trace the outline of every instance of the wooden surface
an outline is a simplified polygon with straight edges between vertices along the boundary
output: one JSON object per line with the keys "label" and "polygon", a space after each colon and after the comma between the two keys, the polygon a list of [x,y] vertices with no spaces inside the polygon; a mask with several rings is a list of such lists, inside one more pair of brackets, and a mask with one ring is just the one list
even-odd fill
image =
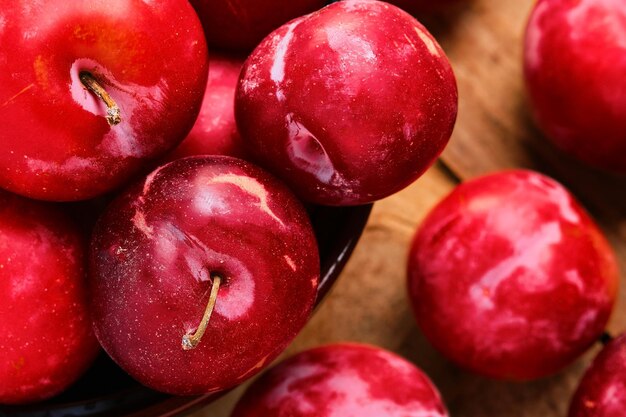
{"label": "wooden surface", "polygon": [[[563,372],[553,377],[526,384],[505,383],[482,378],[460,370],[440,356],[420,334],[411,315],[405,289],[405,269],[408,246],[416,227],[428,211],[461,180],[506,168],[523,167],[536,169],[555,177],[574,192],[605,230],[619,257],[621,270],[626,272],[626,179],[594,171],[569,160],[546,143],[531,121],[524,93],[521,68],[521,41],[524,27],[533,0],[475,0],[459,11],[423,20],[449,54],[458,79],[460,102],[458,122],[451,142],[439,163],[408,189],[376,204],[363,237],[335,288],[286,354],[322,344],[348,340],[371,343],[397,352],[415,363],[428,373],[440,390],[453,417],[565,417],[569,399],[582,373],[598,347]],[[216,403],[196,413],[193,417],[227,417],[241,390],[237,390]],[[626,288],[622,285],[621,296],[609,327],[613,334],[626,329],[625,301]]]}

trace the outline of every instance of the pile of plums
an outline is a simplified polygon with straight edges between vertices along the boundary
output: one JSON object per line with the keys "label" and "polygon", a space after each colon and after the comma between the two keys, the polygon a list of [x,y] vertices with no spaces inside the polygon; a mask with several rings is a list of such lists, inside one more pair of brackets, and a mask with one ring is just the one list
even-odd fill
{"label": "pile of plums", "polygon": [[[386,197],[417,179],[441,153],[451,134],[457,111],[456,83],[449,62],[432,36],[412,16],[389,4],[368,0],[341,2],[296,19],[260,39],[285,21],[324,6],[320,1],[295,1],[283,15],[270,14],[256,2],[233,10],[230,2],[196,2],[210,43],[244,49],[262,41],[246,61],[226,57],[209,60],[201,19],[185,0],[154,2],[131,0],[65,2],[50,0],[34,3],[28,0],[3,3],[0,12],[0,116],[4,122],[0,155],[1,241],[0,403],[17,404],[45,399],[65,389],[88,367],[101,346],[120,367],[146,387],[181,396],[225,391],[256,374],[280,354],[309,318],[317,293],[321,260],[305,204],[358,205]],[[67,205],[50,204],[96,198],[106,205],[86,234],[67,217]]]}
{"label": "pile of plums", "polygon": [[[273,361],[307,322],[317,296],[320,270],[318,249],[307,210],[311,205],[350,206],[370,203],[393,194],[419,178],[439,156],[451,136],[457,113],[457,86],[451,66],[437,41],[412,15],[391,4],[375,0],[344,0],[325,6],[322,0],[161,0],[0,1],[0,139],[0,298],[0,404],[24,404],[52,397],[71,385],[89,366],[101,347],[122,369],[147,387],[179,396],[223,392],[254,376]],[[409,254],[408,289],[418,324],[432,344],[451,360],[472,371],[495,378],[529,380],[559,372],[601,338],[615,302],[619,278],[614,254],[599,228],[565,187],[540,173],[519,170],[496,173],[461,184],[432,211],[416,234]],[[526,78],[538,123],[558,146],[589,163],[626,173],[626,4],[621,0],[538,0],[526,36]],[[300,353],[269,371],[248,389],[232,416],[448,416],[436,388],[421,371],[403,359],[376,347],[341,343]],[[572,404],[571,416],[615,417],[626,408],[626,344],[623,337],[611,341],[586,375]],[[412,14],[432,9],[434,1],[396,2]],[[88,200],[89,214],[70,211],[68,202]],[[593,61],[601,53],[616,59]]]}

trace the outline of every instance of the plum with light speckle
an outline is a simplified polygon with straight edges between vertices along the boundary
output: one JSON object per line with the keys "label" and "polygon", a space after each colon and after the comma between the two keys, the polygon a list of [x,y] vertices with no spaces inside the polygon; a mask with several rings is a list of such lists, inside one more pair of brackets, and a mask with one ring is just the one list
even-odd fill
{"label": "plum with light speckle", "polygon": [[268,34],[273,30],[292,19],[314,11],[324,6],[327,0],[194,0],[190,0],[203,24],[207,39],[210,45],[228,50],[245,51],[250,51]]}
{"label": "plum with light speckle", "polygon": [[622,0],[539,0],[534,7],[526,29],[524,53],[524,71],[532,109],[539,126],[550,140],[565,152],[584,162],[605,170],[626,173],[626,76],[626,2]]}
{"label": "plum with light speckle", "polygon": [[[279,354],[308,320],[316,296],[320,270],[318,250],[310,221],[302,205],[282,183],[251,163],[225,156],[200,156],[180,159],[158,168],[115,200],[98,222],[92,240],[90,260],[90,283],[95,332],[106,352],[129,374],[148,387],[171,394],[188,395],[211,393],[227,389],[254,375]],[[214,307],[203,335],[205,313]]]}
{"label": "plum with light speckle", "polygon": [[408,270],[410,296],[417,321],[426,337],[447,357],[469,370],[492,377],[516,380],[529,380],[553,374],[572,362],[601,336],[614,305],[618,283],[618,272],[614,253],[600,230],[565,188],[553,180],[536,172],[519,170],[496,173],[461,184],[428,215],[416,234],[410,252]]}
{"label": "plum with light speckle", "polygon": [[626,334],[609,342],[596,358],[581,381],[570,407],[569,417],[623,417],[626,409]]}
{"label": "plum with light speckle", "polygon": [[77,226],[55,207],[35,202],[0,191],[0,404],[20,404],[44,400],[58,394],[79,378],[92,362],[99,350],[99,346],[92,329],[88,309],[85,276],[85,241]]}
{"label": "plum with light speckle", "polygon": [[143,1],[139,0],[106,0],[48,1],[17,0],[2,2],[0,6],[0,81],[0,187],[31,198],[55,201],[74,201],[92,198],[119,187],[143,169],[148,161],[162,157],[184,139],[194,122],[199,110],[208,73],[208,53],[202,27],[193,9],[186,0]]}
{"label": "plum with light speckle", "polygon": [[207,85],[199,115],[193,127],[183,142],[172,152],[167,157],[168,161],[188,156],[199,155],[226,155],[246,159],[246,153],[240,136],[237,129],[234,114],[234,102],[235,92],[243,60],[228,56],[212,54],[210,61],[210,68]]}
{"label": "plum with light speckle", "polygon": [[251,385],[238,403],[231,417],[383,417],[448,417],[447,412],[438,392],[426,375],[409,362],[390,352],[371,346],[345,343],[316,348],[300,353],[276,366]]}
{"label": "plum with light speckle", "polygon": [[345,0],[333,4],[319,11],[292,21],[273,32],[258,46],[244,64],[236,96],[235,115],[241,135],[258,162],[287,182],[300,197],[311,202],[329,205],[355,205],[374,201],[395,193],[417,179],[435,160],[449,140],[457,114],[457,91],[455,78],[446,56],[436,41],[418,21],[397,7],[375,0]]}

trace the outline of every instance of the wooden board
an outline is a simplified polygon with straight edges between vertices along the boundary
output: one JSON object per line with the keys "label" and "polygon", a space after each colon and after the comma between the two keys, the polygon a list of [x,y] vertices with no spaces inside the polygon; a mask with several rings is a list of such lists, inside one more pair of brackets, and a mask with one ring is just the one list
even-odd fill
{"label": "wooden board", "polygon": [[[364,235],[336,287],[286,354],[321,344],[349,340],[372,343],[397,352],[414,362],[429,374],[441,391],[453,417],[564,417],[572,394],[582,373],[598,347],[560,374],[536,382],[520,384],[498,382],[464,372],[441,357],[420,334],[411,315],[405,289],[405,271],[408,246],[417,225],[429,210],[461,180],[503,169],[521,167],[536,169],[553,176],[571,189],[601,224],[618,254],[622,271],[626,271],[626,180],[586,168],[566,158],[548,144],[532,123],[524,92],[521,67],[523,31],[533,0],[475,0],[462,9],[445,15],[429,18],[424,22],[440,41],[450,57],[458,79],[460,100],[459,117],[453,138],[439,163],[415,184],[402,192],[376,204]],[[227,417],[241,390],[237,390],[216,403],[197,413],[193,417]],[[617,333],[626,329],[626,289],[623,290],[610,326],[610,332]]]}

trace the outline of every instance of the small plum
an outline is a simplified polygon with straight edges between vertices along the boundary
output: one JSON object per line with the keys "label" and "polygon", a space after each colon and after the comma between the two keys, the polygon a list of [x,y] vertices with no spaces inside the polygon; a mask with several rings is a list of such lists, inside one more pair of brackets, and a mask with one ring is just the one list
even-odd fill
{"label": "small plum", "polygon": [[99,351],[99,346],[92,329],[88,308],[85,277],[85,240],[78,227],[54,206],[28,200],[0,190],[0,404],[22,404],[44,400],[61,392],[78,379],[90,365]]}
{"label": "small plum", "polygon": [[416,19],[400,9],[387,3],[371,0],[344,0],[330,5],[319,11],[296,19],[276,30],[259,45],[244,64],[235,100],[235,114],[241,135],[257,162],[284,180],[303,200],[326,205],[354,205],[368,203],[395,193],[415,180],[432,164],[448,142],[455,122],[457,110],[457,91],[455,78],[446,56],[436,41]]}
{"label": "small plum", "polygon": [[226,155],[245,159],[245,149],[237,129],[234,114],[234,102],[235,92],[243,60],[228,56],[211,54],[210,67],[207,85],[199,115],[193,127],[183,142],[172,152],[166,157],[168,161],[188,156],[199,155]]}
{"label": "small plum", "polygon": [[539,126],[550,140],[566,153],[586,163],[605,170],[626,173],[626,76],[626,2],[622,0],[537,0],[526,28],[524,52],[524,72],[532,110]]}
{"label": "small plum", "polygon": [[343,343],[316,348],[297,354],[276,366],[251,385],[238,403],[231,417],[269,417],[274,416],[309,417],[447,417],[448,414],[437,390],[425,374],[408,361],[392,353],[373,346]]}
{"label": "small plum", "polygon": [[261,169],[245,161],[223,156],[198,156],[179,159],[156,169],[143,180],[117,198],[98,221],[92,239],[90,262],[90,283],[95,332],[104,349],[126,372],[143,384],[156,390],[178,395],[208,394],[230,388],[257,373],[283,350],[307,321],[315,301],[320,271],[320,262],[314,234],[306,212],[301,204],[284,185]]}
{"label": "small plum", "polygon": [[569,417],[623,417],[626,409],[626,335],[622,335],[608,343],[595,359],[581,381],[570,406]]}
{"label": "small plum", "polygon": [[417,321],[426,337],[447,357],[469,370],[492,377],[516,380],[529,380],[553,374],[572,362],[596,341],[602,334],[615,302],[618,283],[618,273],[614,253],[600,230],[565,188],[553,180],[533,171],[504,171],[463,183],[435,207],[419,228],[410,251],[408,270],[410,296]]}
{"label": "small plum", "polygon": [[30,0],[0,0],[0,121],[0,187],[31,198],[54,201],[77,201],[99,196],[121,185],[142,170],[147,162],[162,157],[183,140],[191,128],[198,113],[207,79],[208,53],[201,25],[193,9],[186,0],[143,1],[139,0],[48,0],[34,2]]}

